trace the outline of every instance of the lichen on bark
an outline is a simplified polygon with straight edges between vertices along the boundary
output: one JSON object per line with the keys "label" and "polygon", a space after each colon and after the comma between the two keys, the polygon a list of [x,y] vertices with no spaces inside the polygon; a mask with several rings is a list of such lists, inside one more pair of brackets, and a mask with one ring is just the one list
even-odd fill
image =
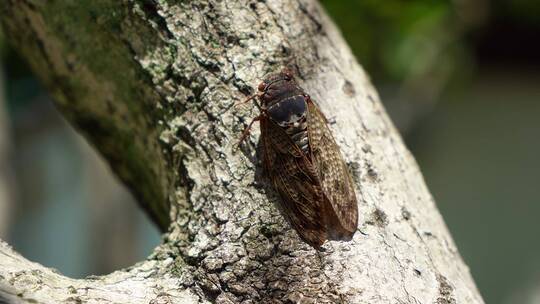
{"label": "lichen on bark", "polygon": [[[115,172],[136,194],[141,204],[166,233],[163,242],[147,260],[131,268],[102,277],[73,280],[26,261],[2,244],[0,250],[6,257],[0,263],[0,293],[26,300],[49,301],[98,301],[104,299],[125,303],[147,302],[287,303],[430,303],[443,300],[460,303],[483,303],[431,198],[416,164],[386,115],[374,89],[332,23],[317,3],[310,1],[181,1],[149,0],[46,2],[11,0],[0,5],[4,29],[50,89],[60,110],[108,160]],[[320,253],[300,241],[276,208],[276,195],[261,176],[257,127],[241,149],[234,148],[241,131],[256,113],[254,107],[233,108],[233,104],[253,92],[252,88],[267,73],[281,69],[285,65],[293,65],[298,71],[299,81],[333,123],[331,127],[355,178],[360,204],[359,230],[351,242],[329,242]]]}

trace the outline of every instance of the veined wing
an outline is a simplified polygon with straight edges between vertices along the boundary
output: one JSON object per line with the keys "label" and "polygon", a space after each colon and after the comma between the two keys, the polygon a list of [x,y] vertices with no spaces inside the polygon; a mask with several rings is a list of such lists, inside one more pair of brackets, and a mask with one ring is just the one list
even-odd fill
{"label": "veined wing", "polygon": [[312,154],[312,161],[315,168],[323,191],[323,195],[329,204],[325,206],[329,212],[325,212],[329,237],[333,239],[351,239],[357,228],[358,216],[358,207],[353,182],[346,165],[343,159],[339,148],[335,141],[323,115],[314,103],[308,99],[308,130],[310,147]]}
{"label": "veined wing", "polygon": [[287,219],[303,240],[314,247],[319,248],[327,238],[325,218],[324,197],[314,169],[311,163],[308,159],[284,131],[284,130],[269,119],[265,119],[261,125],[264,153],[264,161],[265,171],[272,181],[274,186],[281,198],[281,206],[286,215]]}

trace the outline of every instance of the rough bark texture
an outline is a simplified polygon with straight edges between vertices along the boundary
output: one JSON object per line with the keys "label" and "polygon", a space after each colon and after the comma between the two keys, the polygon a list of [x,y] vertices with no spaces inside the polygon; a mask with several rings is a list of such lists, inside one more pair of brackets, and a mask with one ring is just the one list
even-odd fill
{"label": "rough bark texture", "polygon": [[[335,27],[318,4],[312,1],[232,1],[228,0],[186,1],[145,0],[53,1],[7,0],[1,4],[2,23],[7,34],[50,89],[63,113],[109,161],[112,167],[166,233],[163,242],[147,260],[130,268],[106,276],[75,280],[23,259],[2,242],[0,246],[0,296],[15,301],[59,302],[172,303],[210,302],[225,303],[295,302],[306,303],[476,303],[483,302],[425,185],[418,167],[386,115],[375,91]],[[351,243],[330,242],[325,245],[326,252],[318,253],[300,241],[275,207],[276,196],[260,174],[260,158],[257,153],[258,133],[257,127],[245,145],[235,152],[234,145],[241,131],[257,111],[252,107],[233,108],[233,103],[244,98],[265,74],[291,63],[299,68],[299,82],[320,105],[332,122],[331,126],[354,175],[360,200],[360,228]]]}

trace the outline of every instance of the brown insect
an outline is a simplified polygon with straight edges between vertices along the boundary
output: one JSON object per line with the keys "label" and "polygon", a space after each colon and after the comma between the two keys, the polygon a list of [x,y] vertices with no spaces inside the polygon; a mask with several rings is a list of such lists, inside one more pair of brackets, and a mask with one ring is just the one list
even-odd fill
{"label": "brown insect", "polygon": [[258,87],[258,93],[248,98],[245,102],[257,98],[261,103],[254,102],[262,113],[253,119],[242,135],[239,144],[248,136],[251,127],[256,120],[260,122],[264,162],[264,172],[271,180],[281,199],[281,204],[287,218],[303,240],[318,250],[325,240],[350,240],[356,231],[358,218],[357,202],[351,177],[337,145],[327,124],[326,118],[304,90],[298,86],[290,70],[285,69],[278,73],[269,75]]}

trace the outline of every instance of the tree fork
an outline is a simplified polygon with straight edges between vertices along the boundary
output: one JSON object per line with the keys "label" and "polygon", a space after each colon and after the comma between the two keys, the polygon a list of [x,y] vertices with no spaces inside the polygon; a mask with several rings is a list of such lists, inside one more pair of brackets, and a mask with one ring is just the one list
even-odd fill
{"label": "tree fork", "polygon": [[[58,1],[6,0],[0,6],[1,21],[6,34],[50,91],[59,110],[100,152],[160,228],[165,232],[163,242],[148,259],[130,268],[104,276],[75,280],[24,259],[4,243],[0,243],[0,301],[51,303],[71,302],[162,303],[257,303],[262,302],[343,303],[483,303],[466,266],[463,262],[424,182],[417,165],[388,118],[373,87],[332,22],[316,2],[307,0],[247,1],[214,0],[196,1],[134,0],[110,1]],[[299,81],[333,123],[331,127],[354,176],[360,201],[359,231],[351,242],[330,242],[325,245],[326,252],[319,253],[301,241],[282,217],[275,203],[278,198],[260,175],[257,128],[237,152],[234,144],[256,110],[248,106],[233,108],[234,104],[254,92],[252,88],[266,73],[278,70],[286,64],[294,64],[299,70]]]}

